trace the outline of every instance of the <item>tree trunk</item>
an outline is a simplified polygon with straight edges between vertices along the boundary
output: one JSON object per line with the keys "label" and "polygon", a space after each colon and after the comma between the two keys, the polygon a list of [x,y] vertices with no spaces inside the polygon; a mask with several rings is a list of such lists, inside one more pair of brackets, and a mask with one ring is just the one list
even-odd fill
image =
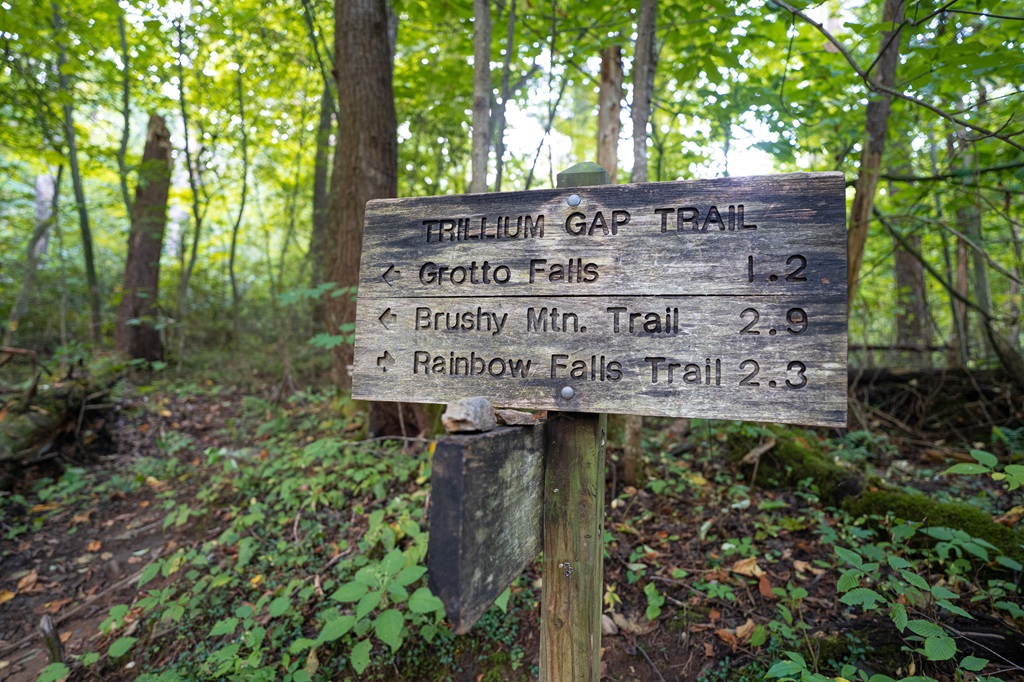
{"label": "tree trunk", "polygon": [[506,123],[507,104],[511,93],[510,78],[512,52],[514,48],[514,36],[516,7],[517,3],[514,1],[509,3],[509,10],[505,51],[502,74],[501,101],[497,109],[495,117],[495,149],[496,165],[494,190],[500,193],[503,173],[503,158],[505,150],[505,142],[504,138]]}
{"label": "tree trunk", "polygon": [[[198,245],[201,237],[203,213],[200,209],[199,178],[200,171],[198,158],[193,164],[190,142],[189,120],[186,103],[184,69],[183,71],[184,53],[184,35],[183,20],[179,20],[175,26],[178,38],[178,81],[179,106],[182,119],[182,126],[188,179],[191,192],[191,203],[194,228],[190,254],[181,274],[178,291],[177,314],[179,323],[183,321],[185,316],[187,296],[190,279],[197,261]],[[184,328],[179,331],[179,347],[184,349]]]}
{"label": "tree trunk", "polygon": [[[392,67],[388,45],[388,15],[385,0],[335,0],[335,45],[337,86],[339,95],[338,139],[334,154],[330,204],[326,227],[328,261],[326,277],[340,288],[355,288],[358,282],[363,223],[366,201],[375,198],[395,197],[397,190],[397,127],[392,85]],[[332,334],[349,334],[355,319],[354,296],[347,294],[328,298],[326,309],[328,332]],[[332,350],[333,381],[347,389],[351,384],[352,345],[344,342]]]}
{"label": "tree trunk", "polygon": [[[892,96],[885,94],[877,94],[868,102],[866,114],[866,137],[860,163],[853,205],[851,211],[848,235],[848,315],[856,294],[859,281],[859,274],[872,213],[884,149]],[[894,31],[882,30],[880,38],[880,48],[875,68],[878,76],[873,80],[881,86],[892,87],[895,81],[895,74],[899,56],[904,0],[884,0],[883,23],[896,27]]]}
{"label": "tree trunk", "polygon": [[233,341],[237,344],[240,339],[240,295],[235,270],[237,247],[248,191],[248,184],[247,180],[249,167],[248,142],[248,133],[245,112],[243,90],[242,70],[240,66],[237,72],[236,85],[236,93],[239,110],[241,137],[241,149],[243,165],[242,170],[242,186],[238,212],[232,229],[228,267],[232,296],[232,325]]}
{"label": "tree trunk", "polygon": [[637,36],[633,66],[633,98],[631,110],[633,129],[634,164],[632,172],[631,183],[648,182],[647,144],[647,127],[651,112],[651,101],[657,62],[656,34],[657,0],[641,0],[637,26]]}
{"label": "tree trunk", "polygon": [[10,312],[0,345],[13,345],[13,339],[21,320],[28,311],[35,284],[38,265],[45,251],[44,247],[50,229],[56,221],[58,216],[59,195],[60,185],[63,173],[63,166],[59,166],[55,176],[48,173],[38,176],[36,182],[35,211],[35,226],[26,247],[26,260],[25,271],[19,292]]}
{"label": "tree trunk", "polygon": [[469,191],[473,193],[482,193],[487,191],[487,171],[489,151],[489,140],[491,85],[490,65],[491,25],[490,0],[474,0],[474,63],[471,158],[471,179]]}
{"label": "tree trunk", "polygon": [[[971,287],[982,318],[982,323],[977,326],[982,336],[980,345],[985,359],[993,357],[994,347],[984,329],[992,312],[991,296],[985,255],[980,249],[984,248],[982,229],[980,190],[976,186],[972,188],[973,204],[957,211],[958,221],[967,237],[977,248],[971,249],[970,269],[971,273]],[[977,182],[977,175],[973,179]]]}
{"label": "tree trunk", "polygon": [[617,153],[619,137],[621,130],[621,103],[623,91],[622,51],[620,46],[612,45],[603,49],[601,53],[601,65],[599,94],[597,163],[606,169],[609,173],[611,184],[617,184],[617,170],[618,160]]}
{"label": "tree trunk", "polygon": [[[330,137],[332,130],[332,112],[331,89],[325,85],[322,95],[316,139],[312,202],[312,228],[309,251],[311,273],[310,280],[311,289],[319,286],[324,280],[325,257],[324,253],[325,235],[329,196],[328,189],[330,165]],[[323,306],[319,302],[315,307],[314,316],[317,321],[323,322]]]}
{"label": "tree trunk", "polygon": [[[63,69],[67,62],[66,46],[59,34],[57,39],[59,51],[58,59],[59,87],[64,99],[63,111],[65,134],[69,152],[69,161],[78,214],[88,290],[88,301],[90,312],[90,335],[93,342],[99,346],[102,339],[100,289],[94,261],[93,243],[78,156],[76,134],[73,119],[73,100],[69,85],[69,80]],[[53,26],[58,35],[64,27],[57,2],[52,2]]]}
{"label": "tree trunk", "polygon": [[123,121],[121,138],[117,156],[121,194],[130,222],[133,211],[133,206],[128,187],[128,170],[126,158],[130,135],[130,55],[127,42],[124,13],[118,15],[118,27],[121,51],[122,71],[122,108],[121,112]]}
{"label": "tree trunk", "polygon": [[[894,242],[895,254],[895,276],[897,292],[896,333],[896,345],[901,346],[911,346],[927,349],[931,343],[931,328],[929,322],[924,271],[921,262],[906,249]],[[917,367],[927,367],[931,365],[931,356],[925,349],[920,352],[911,352],[908,359],[910,366]],[[904,238],[916,253],[921,253],[921,236],[916,234]]]}
{"label": "tree trunk", "polygon": [[[657,64],[656,34],[657,0],[641,0],[637,29],[637,36],[633,66],[633,98],[631,110],[633,129],[633,165],[631,183],[648,182],[647,127],[651,112],[651,100]],[[643,418],[637,415],[627,415],[625,419],[625,433],[623,447],[623,480],[626,485],[637,486],[642,458],[641,437]],[[602,66],[601,93],[604,97],[606,56],[602,53]],[[611,133],[602,128],[599,132],[599,152],[606,133]],[[618,134],[609,144],[617,144]]]}
{"label": "tree trunk", "polygon": [[150,117],[146,142],[138,175],[125,272],[125,283],[117,319],[116,341],[118,350],[133,358],[156,361],[163,359],[163,347],[159,332],[154,324],[158,313],[159,273],[160,259],[166,224],[172,165],[170,135],[163,117],[154,114]]}
{"label": "tree trunk", "polygon": [[[931,367],[931,355],[927,349],[931,344],[931,329],[927,299],[927,290],[923,263],[913,254],[921,254],[921,234],[905,232],[900,229],[909,249],[902,246],[899,239],[893,238],[894,260],[894,271],[897,300],[895,312],[896,346],[922,348],[920,352],[909,351],[904,361],[913,367]],[[908,166],[889,166],[894,175],[909,174]],[[894,184],[889,183],[889,194],[894,200],[900,191]],[[907,221],[902,218],[893,221],[895,228],[904,228]]]}

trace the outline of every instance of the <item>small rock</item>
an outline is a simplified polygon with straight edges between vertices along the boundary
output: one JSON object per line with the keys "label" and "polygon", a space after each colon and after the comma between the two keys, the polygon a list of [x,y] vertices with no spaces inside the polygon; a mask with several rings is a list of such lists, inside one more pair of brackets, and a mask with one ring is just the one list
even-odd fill
{"label": "small rock", "polygon": [[523,411],[507,409],[499,409],[495,411],[498,424],[509,426],[532,426],[541,422],[535,415]]}
{"label": "small rock", "polygon": [[483,397],[473,397],[462,399],[456,402],[448,404],[445,412],[442,416],[442,423],[448,433],[464,433],[481,432],[493,430],[497,424],[493,408],[487,399]]}
{"label": "small rock", "polygon": [[607,614],[602,614],[601,619],[602,634],[605,636],[613,636],[618,634],[619,628],[611,617]]}

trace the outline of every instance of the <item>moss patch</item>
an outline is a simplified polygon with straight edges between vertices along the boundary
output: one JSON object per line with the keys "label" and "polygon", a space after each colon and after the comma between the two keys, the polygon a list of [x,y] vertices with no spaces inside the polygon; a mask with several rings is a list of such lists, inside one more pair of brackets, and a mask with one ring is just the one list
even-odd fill
{"label": "moss patch", "polygon": [[1024,542],[1024,534],[994,522],[988,514],[968,504],[946,503],[936,501],[924,495],[900,492],[879,490],[863,492],[859,497],[848,499],[842,506],[855,515],[883,515],[890,513],[904,520],[922,522],[932,526],[948,527],[961,530],[977,538],[985,540],[998,548],[1002,553],[1019,561],[1024,561],[1024,551],[1021,547]]}

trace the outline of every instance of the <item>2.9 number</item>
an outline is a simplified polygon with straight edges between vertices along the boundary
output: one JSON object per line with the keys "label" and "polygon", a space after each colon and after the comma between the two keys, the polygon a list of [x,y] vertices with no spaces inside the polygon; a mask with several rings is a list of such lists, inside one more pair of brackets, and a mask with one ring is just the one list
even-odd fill
{"label": "2.9 number", "polygon": [[[798,335],[806,331],[808,324],[808,317],[806,311],[801,308],[790,308],[786,314],[786,319],[789,326],[786,328],[788,332],[794,335]],[[760,314],[755,308],[747,308],[740,313],[741,319],[745,320],[750,319],[749,323],[741,329],[739,333],[746,334],[759,335],[760,331],[755,328],[760,319]],[[770,329],[768,334],[775,335],[775,329]]]}

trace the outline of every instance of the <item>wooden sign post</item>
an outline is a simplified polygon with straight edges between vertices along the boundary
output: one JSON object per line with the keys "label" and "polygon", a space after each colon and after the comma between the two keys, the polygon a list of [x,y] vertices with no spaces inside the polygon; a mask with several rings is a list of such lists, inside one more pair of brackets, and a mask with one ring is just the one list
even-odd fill
{"label": "wooden sign post", "polygon": [[[549,682],[568,680],[594,682],[599,681],[601,638],[601,615],[603,584],[603,524],[607,415],[578,412],[549,412],[543,498],[543,543],[540,657],[540,679]],[[609,176],[606,170],[594,163],[581,163],[557,175],[559,189],[608,184]]]}
{"label": "wooden sign post", "polygon": [[[434,457],[455,455],[439,466],[434,498],[447,504],[431,524],[431,549],[444,555],[431,564],[431,579],[460,633],[466,631],[539,545],[537,507],[543,523],[543,562],[541,675],[548,682],[599,678],[605,430],[607,413],[751,420],[830,426],[846,426],[846,279],[845,188],[842,173],[799,173],[773,176],[611,186],[597,164],[580,164],[559,175],[558,189],[372,201],[367,205],[357,311],[352,395],[355,399],[447,403],[471,396],[486,396],[496,405],[553,410],[543,432],[543,491],[504,483],[519,470],[524,480],[539,481],[534,430],[529,436],[499,435],[448,443]],[[502,565],[483,569],[476,558],[494,556]]]}

